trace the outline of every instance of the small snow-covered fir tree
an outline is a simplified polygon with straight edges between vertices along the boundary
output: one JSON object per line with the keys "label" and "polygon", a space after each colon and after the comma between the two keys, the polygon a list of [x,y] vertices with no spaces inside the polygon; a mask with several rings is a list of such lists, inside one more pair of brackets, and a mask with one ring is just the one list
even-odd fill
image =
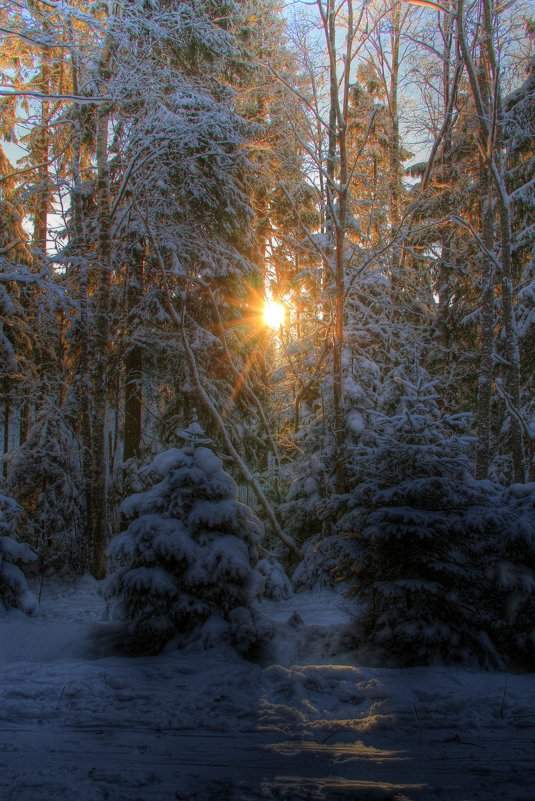
{"label": "small snow-covered fir tree", "polygon": [[18,608],[29,614],[34,610],[36,604],[33,596],[29,590],[25,576],[18,564],[32,562],[37,557],[27,544],[16,541],[12,536],[15,532],[18,521],[24,512],[14,499],[0,493],[0,608]]}
{"label": "small snow-covered fir tree", "polygon": [[339,565],[343,544],[342,538],[338,535],[325,536],[320,534],[312,537],[307,540],[302,548],[303,558],[298,564],[292,574],[292,584],[295,591],[330,588],[334,587],[339,577]]}
{"label": "small snow-covered fir tree", "polygon": [[38,554],[41,570],[65,568],[81,574],[89,565],[89,547],[83,536],[84,531],[85,513],[80,445],[63,409],[48,402],[39,412],[26,440],[12,457],[9,485],[11,493],[31,517],[33,530],[30,542]]}
{"label": "small snow-covered fir tree", "polygon": [[497,489],[489,482],[477,482],[471,477],[466,452],[468,441],[457,428],[462,420],[442,415],[437,404],[438,398],[431,382],[421,373],[414,384],[404,380],[400,411],[393,416],[377,415],[373,426],[365,432],[354,453],[354,487],[349,500],[349,509],[339,522],[339,529],[347,533],[343,572],[350,586],[347,595],[362,603],[362,614],[355,624],[356,639],[363,645],[370,646],[382,657],[403,664],[424,664],[437,660],[452,661],[476,658],[483,663],[499,663],[499,656],[487,633],[493,626],[479,600],[490,587],[484,564],[487,542],[503,523]]}
{"label": "small snow-covered fir tree", "polygon": [[268,555],[257,562],[255,570],[256,574],[256,590],[255,594],[261,598],[279,600],[287,598],[292,594],[292,585],[287,575],[281,562],[274,555]]}
{"label": "small snow-covered fir tree", "polygon": [[318,511],[325,498],[334,491],[332,478],[329,474],[329,469],[331,453],[324,448],[323,452],[315,451],[310,457],[298,459],[284,468],[284,476],[289,485],[284,502],[279,505],[279,512],[287,528],[300,546],[313,538],[317,539],[323,536],[323,522]]}
{"label": "small snow-covered fir tree", "polygon": [[185,433],[191,443],[180,449],[172,448],[157,456],[145,471],[158,479],[147,491],[132,495],[123,502],[122,511],[127,518],[133,518],[128,528],[113,540],[108,550],[112,563],[121,565],[108,581],[104,594],[119,600],[120,613],[130,624],[135,649],[157,652],[178,633],[189,632],[215,615],[229,621],[238,650],[245,651],[254,644],[254,624],[248,609],[255,577],[253,564],[256,556],[256,542],[261,532],[261,526],[248,507],[238,502],[236,482],[223,470],[222,462],[211,449],[202,444],[203,430],[194,422]]}

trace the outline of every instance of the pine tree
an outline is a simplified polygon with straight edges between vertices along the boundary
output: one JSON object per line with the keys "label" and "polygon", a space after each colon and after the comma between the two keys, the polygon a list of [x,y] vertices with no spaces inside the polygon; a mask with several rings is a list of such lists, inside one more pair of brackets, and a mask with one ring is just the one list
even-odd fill
{"label": "pine tree", "polygon": [[0,608],[18,608],[30,615],[35,608],[36,602],[28,588],[25,576],[19,565],[35,560],[36,556],[26,543],[19,542],[11,536],[16,533],[19,522],[23,516],[23,511],[14,499],[0,493]]}
{"label": "pine tree", "polygon": [[80,574],[90,567],[88,544],[83,538],[84,508],[80,445],[72,428],[65,409],[45,404],[36,417],[26,441],[13,455],[9,484],[18,501],[32,520],[32,546],[38,554],[41,571],[66,569]]}
{"label": "pine tree", "polygon": [[112,564],[120,567],[109,579],[105,592],[107,597],[119,599],[121,615],[129,622],[135,648],[157,651],[176,634],[190,632],[215,614],[234,624],[237,647],[247,650],[254,625],[247,610],[252,596],[257,541],[262,527],[248,508],[237,501],[237,488],[232,478],[223,470],[221,461],[210,448],[198,443],[203,441],[203,431],[196,422],[184,432],[192,443],[180,449],[173,448],[157,456],[143,474],[155,482],[147,490],[127,498],[122,507],[123,515],[133,519],[127,529],[113,540],[108,551]]}
{"label": "pine tree", "polygon": [[477,482],[470,475],[466,438],[459,429],[462,419],[441,414],[433,384],[420,369],[416,381],[402,381],[397,415],[376,414],[372,429],[364,433],[354,450],[354,487],[348,499],[349,509],[339,522],[338,529],[346,534],[346,556],[342,572],[350,586],[347,595],[363,603],[363,612],[354,625],[358,642],[376,649],[382,657],[403,664],[425,664],[436,660],[457,661],[475,657],[484,663],[499,663],[499,656],[487,633],[492,628],[489,616],[481,606],[481,598],[490,585],[483,566],[488,539],[501,528],[504,521],[499,509],[499,492],[488,482]]}
{"label": "pine tree", "polygon": [[496,505],[499,512],[499,524],[488,532],[485,560],[487,578],[490,579],[490,591],[481,596],[481,604],[486,609],[492,628],[492,634],[506,660],[514,666],[533,669],[535,660],[535,483],[513,484],[498,495]]}

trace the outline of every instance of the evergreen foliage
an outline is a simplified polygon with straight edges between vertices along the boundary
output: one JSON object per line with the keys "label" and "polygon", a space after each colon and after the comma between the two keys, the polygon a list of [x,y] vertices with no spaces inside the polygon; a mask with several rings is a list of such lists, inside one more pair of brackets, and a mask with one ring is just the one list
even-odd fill
{"label": "evergreen foliage", "polygon": [[501,492],[496,499],[496,506],[499,511],[498,524],[489,531],[488,550],[486,575],[490,582],[490,591],[481,597],[481,603],[487,610],[494,624],[493,635],[506,659],[515,666],[531,669],[535,666],[535,483],[514,484]]}
{"label": "evergreen foliage", "polygon": [[[113,540],[108,551],[112,564],[120,567],[108,580],[105,593],[108,598],[118,598],[120,605],[120,614],[128,620],[138,646],[144,650],[157,651],[176,634],[190,632],[214,615],[233,621],[242,614],[251,626],[251,620],[246,613],[252,597],[257,540],[261,532],[261,525],[247,507],[238,502],[236,483],[223,469],[221,460],[208,447],[194,444],[180,449],[171,449],[157,456],[145,471],[156,481],[150,488],[125,500],[121,509],[126,517],[134,518],[126,530]],[[201,432],[197,424],[191,424],[189,432],[195,434]],[[240,648],[240,624],[233,634]],[[244,607],[244,612],[237,614],[234,610]]]}
{"label": "evergreen foliage", "polygon": [[32,519],[32,546],[39,555],[40,570],[45,571],[65,569],[80,574],[89,567],[88,543],[83,540],[84,506],[80,451],[80,445],[66,417],[65,411],[51,405],[43,408],[37,417],[25,443],[14,454],[10,468],[10,486],[18,501]]}
{"label": "evergreen foliage", "polygon": [[10,535],[16,534],[18,523],[23,514],[21,507],[10,497],[0,494],[0,609],[18,608],[30,615],[36,606],[34,597],[29,590],[25,576],[19,565],[28,563],[36,559],[36,556],[27,544],[19,542]]}
{"label": "evergreen foliage", "polygon": [[461,420],[441,415],[433,385],[422,374],[414,384],[404,380],[400,411],[392,416],[376,415],[373,426],[355,447],[353,456],[354,488],[347,500],[348,510],[340,519],[337,527],[348,536],[342,573],[350,585],[347,595],[363,603],[363,611],[356,624],[355,636],[362,643],[376,648],[386,658],[404,664],[424,664],[437,660],[455,661],[476,657],[483,663],[498,663],[499,657],[487,633],[490,624],[477,596],[490,586],[484,570],[487,537],[501,529],[503,518],[498,507],[499,495],[489,482],[477,482],[470,476],[470,463],[466,454],[467,442],[458,429]]}
{"label": "evergreen foliage", "polygon": [[535,118],[535,57],[531,58],[527,71],[528,76],[521,86],[509,95],[504,102],[504,133],[507,162],[506,180],[511,202],[512,252],[514,279],[518,287],[518,301],[516,309],[516,319],[522,362],[522,413],[528,451],[528,476],[532,482],[535,478],[535,321]]}

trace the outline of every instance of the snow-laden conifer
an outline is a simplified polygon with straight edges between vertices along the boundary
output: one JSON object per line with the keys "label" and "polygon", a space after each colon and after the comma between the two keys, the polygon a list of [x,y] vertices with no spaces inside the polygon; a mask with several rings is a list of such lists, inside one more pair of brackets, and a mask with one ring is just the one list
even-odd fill
{"label": "snow-laden conifer", "polygon": [[14,499],[0,493],[0,608],[18,608],[29,614],[35,609],[35,600],[28,588],[26,578],[19,565],[33,561],[37,557],[27,544],[18,542],[13,536],[16,532],[18,522],[24,512]]}
{"label": "snow-laden conifer", "polygon": [[492,583],[492,590],[484,600],[495,624],[495,637],[506,658],[514,663],[531,668],[535,665],[535,482],[521,484],[514,484],[502,491],[498,500],[503,524],[493,532],[494,536],[489,544],[492,549],[492,558],[488,560],[486,572]]}
{"label": "snow-laden conifer", "polygon": [[214,615],[231,622],[230,628],[238,650],[247,651],[255,642],[255,624],[248,609],[255,581],[253,564],[256,556],[256,543],[261,531],[261,524],[246,506],[238,502],[236,482],[223,469],[221,459],[209,448],[197,441],[203,430],[194,422],[185,433],[193,440],[187,447],[170,449],[158,455],[145,471],[155,482],[145,491],[132,495],[123,502],[122,513],[133,522],[113,540],[108,550],[109,557],[118,568],[108,581],[104,594],[119,601],[119,615],[129,621],[135,648],[156,652],[177,634],[191,631]]}
{"label": "snow-laden conifer", "polygon": [[337,525],[347,538],[344,574],[350,585],[348,595],[362,603],[362,612],[354,627],[360,645],[370,646],[383,657],[402,664],[422,664],[431,662],[477,659],[488,664],[501,661],[488,634],[494,627],[488,611],[480,602],[489,589],[489,579],[484,570],[489,540],[504,524],[504,515],[499,505],[500,495],[497,487],[486,481],[475,481],[471,476],[467,448],[468,442],[459,429],[462,419],[441,414],[433,385],[422,373],[415,383],[404,381],[399,412],[391,416],[376,414],[373,425],[354,449],[354,487],[348,501],[349,509]]}
{"label": "snow-laden conifer", "polygon": [[83,538],[85,512],[82,475],[80,445],[64,411],[49,403],[39,412],[26,441],[15,453],[12,459],[9,484],[14,495],[32,519],[32,532],[31,545],[38,553],[42,570],[65,568],[81,574],[89,565],[88,544]]}

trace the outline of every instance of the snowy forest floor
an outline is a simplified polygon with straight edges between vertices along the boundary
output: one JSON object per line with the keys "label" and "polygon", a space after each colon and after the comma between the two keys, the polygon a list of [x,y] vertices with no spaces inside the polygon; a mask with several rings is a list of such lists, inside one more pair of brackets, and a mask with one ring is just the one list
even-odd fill
{"label": "snowy forest floor", "polygon": [[[262,602],[261,610],[277,623],[271,665],[245,662],[230,651],[198,642],[184,651],[170,651],[157,657],[129,658],[105,655],[95,647],[95,631],[102,636],[104,604],[91,577],[74,583],[44,582],[39,613],[31,619],[15,611],[0,615],[0,800],[5,801],[222,801],[254,801],[260,799],[373,801],[377,799],[442,799],[450,801],[535,801],[535,675],[512,675],[457,668],[380,669],[357,666],[345,656],[330,653],[337,628],[348,617],[342,599],[333,593],[300,594],[281,602]],[[302,617],[287,623],[295,610]]]}

